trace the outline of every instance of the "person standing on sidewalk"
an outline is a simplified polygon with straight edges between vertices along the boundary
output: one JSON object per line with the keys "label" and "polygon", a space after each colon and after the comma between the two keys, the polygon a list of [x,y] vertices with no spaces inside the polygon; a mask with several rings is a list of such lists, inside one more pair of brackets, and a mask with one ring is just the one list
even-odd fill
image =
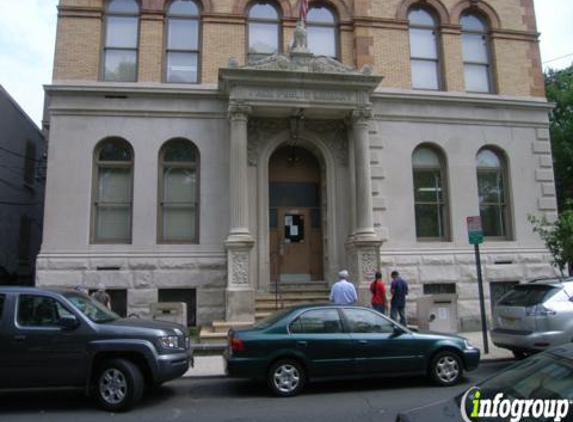
{"label": "person standing on sidewalk", "polygon": [[383,314],[386,314],[387,301],[386,296],[386,291],[385,286],[382,280],[382,275],[379,271],[375,273],[375,277],[374,281],[370,285],[370,290],[372,294],[371,304],[374,309]]}
{"label": "person standing on sidewalk", "polygon": [[397,317],[399,313],[400,318],[399,322],[404,326],[407,326],[407,321],[405,308],[406,302],[406,297],[408,294],[408,285],[399,275],[398,271],[392,271],[391,276],[392,280],[391,287],[391,292],[392,296],[391,303],[391,311],[390,315],[393,320],[397,322]]}
{"label": "person standing on sidewalk", "polygon": [[336,282],[332,287],[330,295],[330,299],[333,303],[338,304],[344,304],[342,305],[351,304],[357,302],[357,294],[356,289],[354,285],[348,281],[349,277],[349,274],[347,270],[341,270],[338,274],[339,281]]}

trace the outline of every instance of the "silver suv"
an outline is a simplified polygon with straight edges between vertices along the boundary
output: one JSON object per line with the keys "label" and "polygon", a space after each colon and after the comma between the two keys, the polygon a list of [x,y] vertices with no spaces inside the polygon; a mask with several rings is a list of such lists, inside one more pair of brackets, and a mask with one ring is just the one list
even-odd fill
{"label": "silver suv", "polygon": [[573,342],[573,277],[563,278],[538,279],[524,284],[518,284],[501,298],[494,307],[492,337],[493,343],[497,346],[511,350],[517,358],[521,358],[532,352],[541,351],[555,345]]}

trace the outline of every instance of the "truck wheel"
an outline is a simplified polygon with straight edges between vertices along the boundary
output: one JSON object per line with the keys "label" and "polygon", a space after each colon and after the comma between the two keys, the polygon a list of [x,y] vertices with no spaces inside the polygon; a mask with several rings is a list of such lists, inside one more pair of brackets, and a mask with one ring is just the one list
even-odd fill
{"label": "truck wheel", "polygon": [[120,359],[114,359],[103,363],[96,379],[95,394],[99,406],[105,410],[115,412],[120,412],[128,410],[142,397],[144,389],[144,379],[140,370],[137,366],[128,360]]}
{"label": "truck wheel", "polygon": [[306,374],[302,365],[297,361],[289,359],[286,359],[275,362],[269,369],[267,375],[267,382],[271,390],[275,395],[285,397],[293,396],[299,393],[303,388],[306,382]]}
{"label": "truck wheel", "polygon": [[449,386],[457,384],[461,380],[463,373],[463,368],[461,360],[455,352],[449,351],[442,351],[435,355],[432,360],[430,366],[430,375],[434,382],[442,386]]}

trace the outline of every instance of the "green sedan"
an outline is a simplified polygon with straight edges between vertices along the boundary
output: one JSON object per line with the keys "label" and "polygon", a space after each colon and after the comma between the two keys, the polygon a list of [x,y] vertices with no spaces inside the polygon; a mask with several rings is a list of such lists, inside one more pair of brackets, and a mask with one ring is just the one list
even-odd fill
{"label": "green sedan", "polygon": [[279,311],[250,329],[233,329],[229,331],[228,348],[225,352],[226,368],[228,376],[265,380],[273,393],[279,396],[293,396],[303,389],[308,380],[332,378],[382,376],[427,375],[439,385],[446,386],[454,385],[461,380],[464,370],[473,370],[479,365],[480,351],[463,338],[455,335],[415,333],[370,308],[356,306],[326,304],[322,305],[303,305]]}

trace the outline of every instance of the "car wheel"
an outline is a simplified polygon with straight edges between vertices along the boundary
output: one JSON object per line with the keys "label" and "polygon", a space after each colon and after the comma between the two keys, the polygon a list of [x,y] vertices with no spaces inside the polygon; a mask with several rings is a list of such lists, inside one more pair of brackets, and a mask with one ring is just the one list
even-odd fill
{"label": "car wheel", "polygon": [[105,362],[101,367],[96,379],[95,390],[95,396],[100,407],[108,411],[119,412],[129,410],[142,397],[144,389],[144,379],[140,370],[137,366],[128,360],[120,359],[113,359]]}
{"label": "car wheel", "polygon": [[276,362],[270,367],[267,376],[267,381],[271,390],[275,395],[284,397],[293,396],[299,393],[303,388],[306,382],[306,374],[302,365],[295,360],[285,359]]}
{"label": "car wheel", "polygon": [[432,378],[438,385],[445,386],[455,385],[461,380],[463,373],[463,368],[461,360],[455,352],[447,351],[442,351],[433,357],[430,367],[430,374]]}

